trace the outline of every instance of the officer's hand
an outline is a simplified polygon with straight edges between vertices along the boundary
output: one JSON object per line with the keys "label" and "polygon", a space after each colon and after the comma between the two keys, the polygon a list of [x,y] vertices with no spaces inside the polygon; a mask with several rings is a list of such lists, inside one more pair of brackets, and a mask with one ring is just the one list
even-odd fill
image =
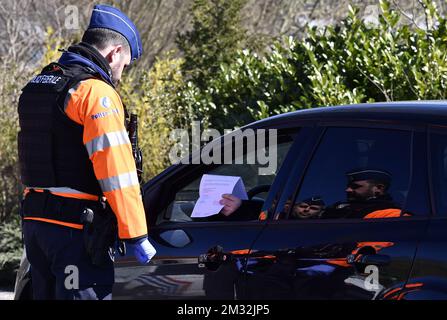
{"label": "officer's hand", "polygon": [[133,246],[134,254],[137,259],[141,264],[145,264],[149,263],[149,262],[156,253],[155,249],[148,240],[147,238],[142,238],[144,239],[137,240],[139,241],[132,245]]}
{"label": "officer's hand", "polygon": [[243,201],[239,198],[231,194],[223,194],[221,199],[219,203],[224,206],[220,212],[226,216],[228,216],[235,212],[241,205]]}

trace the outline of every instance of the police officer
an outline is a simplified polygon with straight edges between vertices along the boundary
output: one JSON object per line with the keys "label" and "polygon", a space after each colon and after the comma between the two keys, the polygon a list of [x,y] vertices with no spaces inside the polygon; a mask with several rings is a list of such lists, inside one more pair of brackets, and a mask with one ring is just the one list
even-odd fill
{"label": "police officer", "polygon": [[317,196],[314,196],[301,201],[294,205],[290,218],[293,219],[309,219],[320,218],[324,210],[325,204],[321,197]]}
{"label": "police officer", "polygon": [[[144,265],[157,253],[148,240],[146,220],[131,145],[125,127],[125,109],[115,89],[124,69],[140,57],[142,53],[142,45],[138,29],[127,16],[112,6],[96,5],[93,10],[90,23],[82,38],[82,42],[69,48],[62,55],[59,61],[46,67],[24,87],[19,103],[20,132],[18,138],[19,158],[22,182],[26,187],[21,212],[23,219],[23,230],[27,257],[30,261],[34,299],[110,299],[114,280],[113,256],[108,247],[114,243],[113,236],[103,241],[105,233],[112,235],[115,227],[119,237]],[[88,223],[97,226],[86,233]],[[96,221],[105,221],[105,229]],[[88,242],[92,235],[97,240]],[[97,259],[98,249],[102,259]]]}
{"label": "police officer", "polygon": [[388,190],[391,183],[391,174],[383,170],[368,168],[365,169],[357,169],[346,173],[347,179],[347,186],[345,190],[347,199],[345,202],[339,202],[327,208],[322,217],[325,218],[366,218],[399,217],[401,213],[399,206],[393,202],[392,197],[388,194]]}

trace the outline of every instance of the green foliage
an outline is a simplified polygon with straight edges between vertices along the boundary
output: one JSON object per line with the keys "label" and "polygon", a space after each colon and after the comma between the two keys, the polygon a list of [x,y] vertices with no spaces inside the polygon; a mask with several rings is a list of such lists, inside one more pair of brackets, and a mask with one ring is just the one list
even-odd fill
{"label": "green foliage", "polygon": [[367,24],[359,18],[357,9],[350,7],[347,17],[336,26],[328,26],[324,29],[308,28],[306,36],[303,40],[288,38],[271,46],[269,54],[260,56],[252,50],[239,50],[229,62],[223,62],[208,83],[206,88],[188,88],[188,92],[195,91],[196,110],[207,118],[212,126],[220,129],[238,126],[254,120],[289,111],[313,107],[367,102],[430,99],[444,99],[446,94],[447,48],[447,33],[446,20],[440,16],[432,2],[423,0],[426,17],[426,28],[402,24],[401,13],[393,9],[388,1],[380,1],[381,12],[376,25]]}
{"label": "green foliage", "polygon": [[58,48],[64,43],[53,36],[53,31],[50,27],[47,31],[47,38],[45,55],[42,58],[42,63],[34,70],[30,70],[14,63],[2,65],[1,70],[2,77],[0,81],[0,223],[4,220],[18,215],[18,206],[23,188],[20,182],[18,164],[17,141],[17,135],[19,128],[17,109],[19,96],[20,96],[21,90],[29,79],[45,65],[54,60],[60,55]]}
{"label": "green foliage", "polygon": [[20,263],[21,256],[23,251],[21,239],[21,229],[20,222],[18,216],[9,222],[8,223],[4,222],[0,224],[0,234],[2,235],[0,238],[0,283],[4,281],[9,275],[14,273],[17,269]]}
{"label": "green foliage", "polygon": [[[7,219],[18,218],[18,212],[21,187],[19,180],[19,176],[17,162],[17,145],[16,138],[18,130],[18,119],[15,110],[18,95],[20,91],[20,85],[14,81],[14,75],[18,76],[18,74],[12,66],[4,66],[2,72],[3,78],[0,84],[0,108],[1,112],[0,121],[0,284],[11,284],[6,282],[10,282],[14,275],[14,271],[18,266],[21,254],[18,248],[21,240],[16,238],[15,231],[20,236],[20,231],[13,227],[10,223],[6,223]],[[10,250],[12,246],[15,250]]]}
{"label": "green foliage", "polygon": [[182,104],[183,99],[181,99],[182,88],[186,86],[184,82],[180,67],[183,60],[173,58],[169,52],[164,59],[157,59],[151,70],[145,71],[135,72],[133,76],[124,76],[120,85],[119,91],[130,112],[136,113],[139,117],[139,128],[140,146],[143,152],[143,158],[144,162],[143,167],[145,180],[149,179],[157,174],[167,167],[170,163],[168,157],[169,151],[173,144],[169,137],[172,130],[186,126],[192,113],[187,104]]}
{"label": "green foliage", "polygon": [[21,236],[21,231],[19,219],[19,204],[22,197],[23,186],[21,185],[18,164],[17,141],[17,135],[19,128],[17,109],[19,97],[22,89],[32,76],[50,61],[52,61],[61,54],[57,50],[62,43],[56,39],[51,37],[52,32],[49,28],[45,55],[42,59],[42,64],[35,70],[30,70],[16,64],[4,64],[1,71],[2,77],[0,81],[0,283],[13,281],[16,269],[18,268],[22,253]]}
{"label": "green foliage", "polygon": [[21,82],[16,80],[21,78],[14,66],[4,66],[2,72],[3,77],[0,83],[0,108],[1,112],[0,121],[0,222],[4,221],[9,215],[17,214],[18,210],[19,195],[21,188],[19,180],[19,174],[17,164],[18,155],[17,150],[18,116],[16,110],[21,87]]}
{"label": "green foliage", "polygon": [[68,48],[71,44],[75,43],[80,42],[82,36],[80,32],[73,34],[69,39],[65,39],[55,36],[55,30],[51,27],[47,27],[46,32],[46,40],[44,44],[44,51],[43,49],[44,54],[40,62],[40,65],[36,71],[40,71],[40,69],[55,61],[57,61],[61,55],[61,51],[58,49],[64,49]]}
{"label": "green foliage", "polygon": [[207,87],[209,79],[213,78],[215,71],[217,73],[220,63],[229,63],[232,59],[236,51],[247,38],[246,31],[240,26],[240,12],[247,0],[194,0],[190,11],[192,15],[192,30],[185,33],[177,35],[176,43],[184,56],[184,62],[182,66],[183,73],[195,83],[198,87],[202,89]]}

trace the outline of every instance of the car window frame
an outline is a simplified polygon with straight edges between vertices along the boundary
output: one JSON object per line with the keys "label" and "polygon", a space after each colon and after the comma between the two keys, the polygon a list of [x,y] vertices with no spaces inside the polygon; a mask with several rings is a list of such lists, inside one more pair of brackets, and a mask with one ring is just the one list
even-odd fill
{"label": "car window frame", "polygon": [[[362,223],[373,223],[376,221],[402,221],[402,217],[396,218],[362,219],[355,218],[333,219],[313,219],[307,220],[277,219],[289,197],[287,196],[292,189],[292,198],[295,201],[302,187],[303,182],[311,161],[314,157],[325,136],[327,129],[335,127],[346,128],[357,128],[378,129],[406,131],[411,134],[410,140],[411,168],[408,194],[414,192],[416,186],[413,178],[414,168],[414,161],[423,166],[422,180],[426,181],[427,189],[429,185],[428,157],[427,150],[429,146],[427,142],[427,125],[418,123],[398,123],[393,121],[361,120],[357,119],[355,123],[351,120],[343,119],[318,121],[315,126],[321,129],[320,136],[312,148],[312,153],[308,155],[308,158],[304,166],[297,163],[294,169],[298,174],[291,174],[280,197],[279,204],[276,208],[274,214],[274,219],[270,219],[270,223],[276,224],[291,223],[309,223],[325,224]],[[429,219],[432,215],[432,210],[433,204],[431,191],[428,189],[429,195],[427,203],[429,212],[425,215],[421,215],[405,217],[405,221],[416,221]],[[415,136],[419,137],[418,150],[425,150],[424,154],[418,155],[415,151]],[[402,209],[406,209],[409,196],[407,195]],[[290,213],[291,207],[290,207],[287,217]]]}
{"label": "car window frame", "polygon": [[[165,170],[169,173],[167,178],[157,178],[158,186],[151,183],[146,186],[144,193],[146,198],[148,193],[154,192],[158,192],[162,194],[163,204],[157,206],[157,211],[155,215],[148,205],[146,212],[150,215],[149,224],[150,228],[162,229],[175,227],[182,228],[192,226],[203,226],[226,225],[230,223],[232,225],[241,225],[257,223],[259,226],[260,220],[232,221],[199,221],[173,222],[167,221],[160,224],[156,224],[158,218],[167,208],[171,202],[175,200],[175,194],[191,182],[180,183],[181,180],[188,179],[192,176],[197,177],[210,171],[220,166],[220,164],[176,164]],[[251,129],[255,130],[260,129],[271,129],[296,131],[296,138],[300,136],[302,131],[306,126],[280,125],[275,127],[269,126],[259,126],[245,127],[240,129]],[[287,158],[299,139],[295,138],[281,166],[278,170],[278,173],[273,181],[271,188],[277,183],[278,177]],[[214,141],[209,143],[220,143],[222,148],[224,144],[223,136],[221,136],[218,141]],[[264,207],[271,191],[270,189],[263,206]],[[175,191],[171,191],[173,186],[177,186]],[[193,165],[197,168],[190,169]],[[169,196],[167,192],[173,192]],[[189,158],[193,156],[190,153]],[[172,169],[173,166],[178,168]]]}
{"label": "car window frame", "polygon": [[438,212],[438,204],[436,198],[434,179],[434,170],[432,164],[432,134],[445,134],[447,137],[447,126],[432,124],[427,127],[427,153],[428,175],[430,195],[432,210],[432,219],[440,219],[444,220],[447,219],[447,212],[444,214]]}

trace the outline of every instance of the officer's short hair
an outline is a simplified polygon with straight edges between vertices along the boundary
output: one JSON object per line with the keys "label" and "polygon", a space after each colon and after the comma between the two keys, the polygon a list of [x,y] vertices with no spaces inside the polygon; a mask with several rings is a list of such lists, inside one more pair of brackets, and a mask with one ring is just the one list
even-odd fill
{"label": "officer's short hair", "polygon": [[130,53],[130,48],[129,44],[127,40],[124,36],[117,32],[109,29],[103,28],[92,28],[85,31],[82,40],[82,42],[89,44],[93,46],[99,50],[103,50],[110,45],[122,45],[125,51]]}

